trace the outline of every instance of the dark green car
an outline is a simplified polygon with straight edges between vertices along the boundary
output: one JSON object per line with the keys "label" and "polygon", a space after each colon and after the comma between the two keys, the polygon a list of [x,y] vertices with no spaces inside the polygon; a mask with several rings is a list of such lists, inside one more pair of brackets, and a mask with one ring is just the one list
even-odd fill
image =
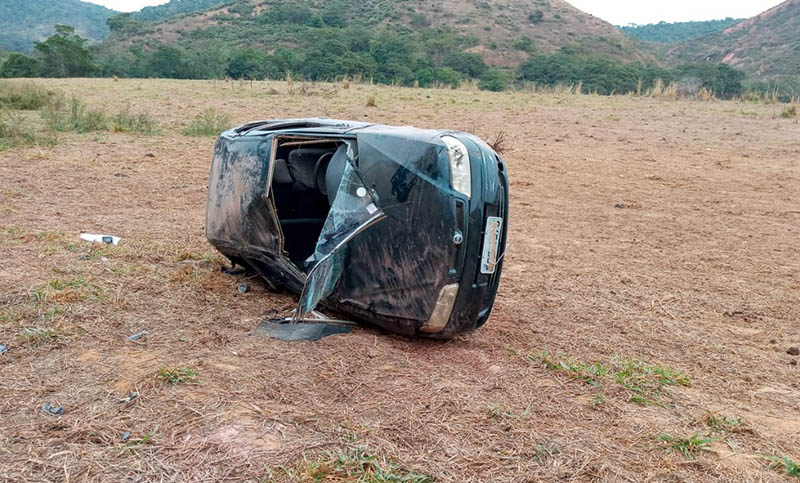
{"label": "dark green car", "polygon": [[209,182],[206,231],[208,240],[233,262],[261,274],[271,287],[300,293],[300,304],[293,318],[300,321],[320,305],[397,333],[445,339],[478,328],[487,321],[497,292],[506,242],[508,215],[508,179],[505,161],[485,143],[469,133],[387,126],[319,118],[260,121],[246,124],[223,133],[216,144]]}

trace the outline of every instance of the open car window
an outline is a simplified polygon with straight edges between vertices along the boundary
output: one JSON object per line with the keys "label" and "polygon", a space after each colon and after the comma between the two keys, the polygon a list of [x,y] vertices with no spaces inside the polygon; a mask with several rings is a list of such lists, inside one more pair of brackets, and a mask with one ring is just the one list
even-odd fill
{"label": "open car window", "polygon": [[386,216],[379,206],[376,194],[367,187],[354,164],[352,147],[348,143],[347,160],[339,186],[324,224],[314,252],[306,261],[307,279],[300,297],[299,305],[294,318],[298,321],[312,312],[320,301],[330,295],[342,273],[345,254],[344,250],[350,240]]}

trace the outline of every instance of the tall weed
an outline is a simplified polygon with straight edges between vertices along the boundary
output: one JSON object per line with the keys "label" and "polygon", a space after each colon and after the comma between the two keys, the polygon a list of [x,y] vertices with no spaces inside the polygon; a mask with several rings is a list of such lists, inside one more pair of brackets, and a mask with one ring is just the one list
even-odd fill
{"label": "tall weed", "polygon": [[107,130],[109,122],[108,118],[104,112],[99,110],[90,109],[79,99],[73,96],[68,102],[61,96],[55,96],[41,111],[41,116],[44,121],[46,126],[51,133],[60,132],[72,132],[83,133]]}
{"label": "tall weed", "polygon": [[181,132],[187,136],[216,136],[230,127],[231,120],[230,116],[224,113],[218,113],[213,107],[209,107],[200,114],[187,126]]}
{"label": "tall weed", "polygon": [[161,128],[157,120],[152,117],[148,112],[133,112],[130,105],[125,105],[118,113],[111,117],[112,128],[114,132],[129,132],[147,134],[160,134]]}

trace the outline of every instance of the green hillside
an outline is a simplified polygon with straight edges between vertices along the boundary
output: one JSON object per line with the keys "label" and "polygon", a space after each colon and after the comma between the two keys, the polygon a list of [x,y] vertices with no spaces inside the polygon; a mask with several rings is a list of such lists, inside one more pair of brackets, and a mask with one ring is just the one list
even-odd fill
{"label": "green hillside", "polygon": [[695,39],[711,33],[720,31],[742,20],[728,17],[724,19],[705,21],[677,22],[673,23],[661,22],[654,24],[643,25],[631,24],[627,26],[620,26],[621,31],[630,37],[650,42],[667,43]]}
{"label": "green hillside", "polygon": [[193,50],[194,46],[210,42],[227,47],[255,47],[269,52],[281,47],[307,47],[321,28],[343,29],[367,29],[372,33],[385,32],[403,36],[414,35],[427,29],[434,31],[444,29],[451,31],[465,50],[481,56],[488,64],[503,67],[515,67],[528,59],[531,51],[553,53],[565,46],[571,46],[587,53],[625,62],[652,60],[637,49],[633,42],[612,25],[577,9],[562,0],[325,0],[238,0],[211,10],[186,14],[159,22],[131,26],[112,35],[107,44],[116,46],[137,44],[145,47],[162,43]]}
{"label": "green hillside", "polygon": [[105,21],[118,12],[97,5],[77,0],[1,0],[0,4],[0,48],[11,51],[31,52],[35,42],[43,40],[53,33],[55,23],[73,26],[80,35],[88,39],[98,41],[103,39],[110,33]]}

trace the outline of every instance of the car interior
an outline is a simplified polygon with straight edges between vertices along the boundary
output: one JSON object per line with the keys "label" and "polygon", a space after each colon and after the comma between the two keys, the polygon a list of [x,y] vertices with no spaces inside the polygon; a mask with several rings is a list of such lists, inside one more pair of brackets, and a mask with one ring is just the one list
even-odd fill
{"label": "car interior", "polygon": [[346,165],[347,144],[339,140],[326,139],[278,138],[275,152],[271,195],[274,201],[284,238],[284,249],[293,263],[300,268],[305,270],[305,260],[313,253],[337,190]]}

